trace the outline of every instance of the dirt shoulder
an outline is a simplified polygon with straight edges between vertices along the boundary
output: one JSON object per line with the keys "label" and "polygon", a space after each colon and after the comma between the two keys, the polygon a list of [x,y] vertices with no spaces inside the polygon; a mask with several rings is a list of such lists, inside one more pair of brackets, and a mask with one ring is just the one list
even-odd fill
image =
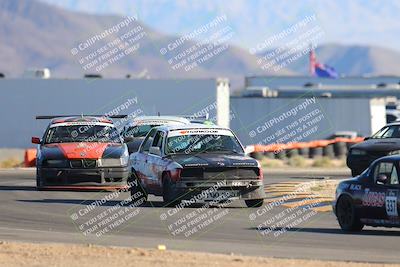
{"label": "dirt shoulder", "polygon": [[118,266],[139,266],[143,267],[158,266],[184,267],[211,266],[227,267],[244,266],[254,267],[263,266],[279,267],[296,266],[312,267],[317,266],[333,266],[337,267],[342,266],[396,266],[390,265],[340,262],[282,259],[255,257],[246,257],[242,256],[186,252],[150,249],[109,247],[86,245],[48,244],[41,244],[0,242],[0,266],[14,267],[19,266],[52,266],[67,267],[80,266],[78,267],[105,266],[109,267]]}

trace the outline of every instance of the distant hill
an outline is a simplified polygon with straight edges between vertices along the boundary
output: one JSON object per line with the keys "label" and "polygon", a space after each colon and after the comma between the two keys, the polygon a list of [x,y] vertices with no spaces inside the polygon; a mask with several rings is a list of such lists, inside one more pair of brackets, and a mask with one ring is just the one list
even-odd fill
{"label": "distant hill", "polygon": [[[122,17],[117,16],[95,15],[70,11],[35,0],[0,0],[0,72],[5,73],[7,77],[19,77],[26,69],[47,67],[51,69],[53,77],[66,78],[73,78],[82,77],[85,72],[70,51],[74,47],[79,43],[122,21]],[[264,72],[257,64],[257,56],[249,54],[247,50],[231,45],[228,49],[189,72],[173,70],[168,63],[168,58],[160,55],[160,49],[180,37],[163,34],[137,22],[137,25],[141,25],[148,36],[140,41],[141,47],[134,55],[127,56],[100,73],[105,77],[112,78],[123,78],[127,74],[147,76],[154,78],[196,78],[227,77],[231,79],[232,87],[237,88],[242,85],[244,75],[286,75],[307,74],[308,68],[308,57],[304,57],[277,72]],[[318,61],[332,65],[341,73],[348,75],[375,74],[400,74],[400,53],[391,50],[377,47],[333,45],[323,45],[316,50]],[[187,41],[177,49],[176,53],[183,51],[197,43],[191,41]],[[96,44],[100,46],[107,43],[105,38]]]}
{"label": "distant hill", "polygon": [[[79,43],[122,21],[123,17],[111,16],[93,15],[69,11],[34,0],[0,0],[0,71],[11,77],[20,76],[27,68],[40,68],[47,67],[51,69],[53,77],[82,77],[85,71],[81,67],[77,61],[71,54],[70,50]],[[231,46],[221,54],[209,60],[194,70],[189,72],[172,70],[165,57],[160,54],[159,49],[179,37],[165,35],[154,31],[141,24],[148,36],[140,41],[141,46],[138,52],[119,61],[101,72],[105,77],[120,78],[129,73],[133,74],[144,73],[153,78],[179,78],[218,77],[216,76],[229,77],[235,83],[241,82],[244,75],[263,73],[257,64],[257,57],[250,54],[245,50],[237,47]],[[175,51],[183,51],[196,43],[188,41]],[[293,74],[289,71],[283,70],[278,74]],[[105,40],[100,43],[106,44]]]}

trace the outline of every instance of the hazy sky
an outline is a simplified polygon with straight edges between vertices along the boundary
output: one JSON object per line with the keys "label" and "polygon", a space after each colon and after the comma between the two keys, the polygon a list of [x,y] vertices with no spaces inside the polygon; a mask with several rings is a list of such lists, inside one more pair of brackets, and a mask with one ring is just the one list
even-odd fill
{"label": "hazy sky", "polygon": [[400,1],[371,0],[339,0],[335,1],[321,0],[286,0],[282,1],[270,0],[133,0],[114,0],[110,1],[88,0],[41,0],[43,1],[59,5],[70,9],[99,14],[137,15],[141,21],[161,32],[175,34],[183,34],[191,31],[220,15],[225,14],[229,24],[236,32],[233,42],[245,48],[250,48],[266,39],[270,36],[287,28],[306,17],[315,14],[317,18],[316,24],[322,27],[325,33],[320,43],[332,42],[346,44],[376,45],[390,48],[400,51]]}

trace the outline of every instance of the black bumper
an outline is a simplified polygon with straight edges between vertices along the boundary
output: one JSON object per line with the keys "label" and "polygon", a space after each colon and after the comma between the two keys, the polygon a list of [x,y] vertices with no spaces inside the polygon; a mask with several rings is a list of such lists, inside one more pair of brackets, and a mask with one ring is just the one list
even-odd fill
{"label": "black bumper", "polygon": [[369,167],[372,162],[379,158],[380,157],[375,157],[368,155],[348,155],[347,158],[346,163],[348,167],[356,173],[359,174]]}
{"label": "black bumper", "polygon": [[40,180],[40,185],[43,186],[71,185],[82,186],[126,186],[129,174],[128,167],[119,167],[83,169],[61,168],[51,168],[37,167],[37,179]]}
{"label": "black bumper", "polygon": [[235,196],[231,199],[242,199],[246,200],[251,199],[264,199],[266,196],[262,180],[230,180],[218,181],[214,180],[210,181],[196,180],[198,181],[187,180],[189,181],[180,181],[175,184],[176,191],[180,198],[186,200],[195,198],[201,200],[204,196],[202,192],[220,192],[235,192]]}

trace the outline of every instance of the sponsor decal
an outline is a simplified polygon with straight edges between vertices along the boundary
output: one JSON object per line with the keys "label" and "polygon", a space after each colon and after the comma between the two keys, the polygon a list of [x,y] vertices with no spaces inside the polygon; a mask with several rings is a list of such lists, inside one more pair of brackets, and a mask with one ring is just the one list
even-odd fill
{"label": "sponsor decal", "polygon": [[150,125],[158,125],[175,124],[184,124],[184,122],[172,120],[145,120],[141,121],[137,121],[133,123],[133,126]]}
{"label": "sponsor decal", "polygon": [[167,135],[170,137],[176,136],[191,135],[214,135],[219,136],[217,135],[230,136],[234,136],[232,132],[230,130],[226,129],[190,129],[188,130],[176,130],[172,131]]}
{"label": "sponsor decal", "polygon": [[381,192],[377,192],[371,191],[368,189],[366,189],[362,200],[362,204],[363,206],[372,207],[383,207],[385,203],[385,193]]}
{"label": "sponsor decal", "polygon": [[192,163],[188,164],[184,164],[185,167],[194,167],[203,166],[207,166],[210,164],[204,163]]}
{"label": "sponsor decal", "polygon": [[257,164],[252,162],[233,162],[232,165],[235,166],[257,166]]}
{"label": "sponsor decal", "polygon": [[350,186],[350,190],[357,191],[361,190],[362,188],[362,186],[360,185],[355,184],[351,184]]}
{"label": "sponsor decal", "polygon": [[386,212],[389,217],[396,217],[398,216],[397,203],[397,197],[398,193],[397,190],[390,190],[389,189],[388,194],[385,199],[385,202]]}

